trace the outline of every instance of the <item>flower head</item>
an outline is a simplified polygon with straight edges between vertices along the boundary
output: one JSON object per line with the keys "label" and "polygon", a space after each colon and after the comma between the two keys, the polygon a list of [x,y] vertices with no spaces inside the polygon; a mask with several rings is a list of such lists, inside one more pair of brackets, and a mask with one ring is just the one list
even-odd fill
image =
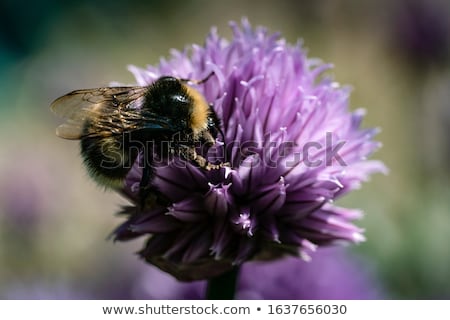
{"label": "flower head", "polygon": [[[220,169],[207,171],[177,158],[172,159],[168,165],[156,167],[152,184],[167,200],[168,205],[158,203],[142,212],[133,206],[123,210],[129,219],[114,232],[116,240],[125,240],[144,235],[151,235],[140,255],[148,261],[182,280],[205,279],[219,274],[246,261],[254,259],[272,259],[288,254],[306,258],[319,246],[342,242],[359,242],[363,240],[362,230],[349,222],[361,215],[360,211],[337,207],[331,203],[334,199],[356,188],[372,173],[385,170],[381,162],[365,160],[379,145],[371,139],[378,130],[359,128],[364,114],[360,109],[352,113],[348,109],[349,91],[321,74],[331,66],[314,59],[308,59],[300,43],[289,45],[277,34],[270,34],[263,28],[254,29],[244,19],[242,25],[232,24],[233,39],[229,42],[218,36],[214,28],[203,46],[193,45],[182,52],[173,51],[170,60],[161,60],[159,66],[142,69],[135,67],[130,68],[140,85],[147,85],[164,75],[200,80],[213,71],[214,76],[196,87],[213,106],[221,121],[225,141],[219,136],[216,146],[212,147],[205,156],[211,162],[221,161],[230,164]],[[123,192],[138,208],[139,204],[139,185],[143,171],[136,162],[127,177]]]}

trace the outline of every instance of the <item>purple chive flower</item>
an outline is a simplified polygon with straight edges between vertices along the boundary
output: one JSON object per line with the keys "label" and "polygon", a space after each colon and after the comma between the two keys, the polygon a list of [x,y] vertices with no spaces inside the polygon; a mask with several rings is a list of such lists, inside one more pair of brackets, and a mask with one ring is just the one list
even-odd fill
{"label": "purple chive flower", "polygon": [[360,110],[352,112],[348,110],[349,91],[321,74],[332,67],[315,59],[308,59],[300,43],[291,46],[277,34],[270,34],[263,28],[253,29],[245,19],[241,26],[232,22],[233,36],[231,42],[219,37],[214,28],[209,35],[204,46],[192,45],[181,52],[173,50],[170,60],[161,59],[160,66],[143,69],[130,67],[139,85],[147,85],[164,75],[193,79],[203,79],[208,73],[215,72],[212,78],[196,87],[214,107],[222,123],[225,141],[220,136],[216,145],[205,155],[211,162],[222,161],[230,165],[218,170],[205,171],[177,158],[170,160],[169,165],[157,167],[152,184],[168,201],[169,205],[156,204],[150,209],[140,212],[138,194],[142,171],[137,162],[128,175],[122,192],[135,204],[122,210],[129,219],[115,230],[115,240],[126,240],[145,235],[151,235],[145,246],[139,254],[149,262],[182,280],[206,279],[220,274],[246,261],[257,259],[274,259],[288,254],[308,259],[310,254],[319,246],[345,242],[359,242],[364,240],[362,229],[349,222],[361,216],[361,211],[334,206],[333,200],[356,188],[373,173],[386,170],[381,162],[365,160],[380,144],[371,140],[378,130],[360,128],[364,112]]}

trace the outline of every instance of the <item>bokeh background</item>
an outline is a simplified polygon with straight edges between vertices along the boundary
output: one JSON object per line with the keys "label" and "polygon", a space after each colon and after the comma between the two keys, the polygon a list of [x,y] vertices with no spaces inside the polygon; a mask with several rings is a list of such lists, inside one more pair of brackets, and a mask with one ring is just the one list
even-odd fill
{"label": "bokeh background", "polygon": [[[180,49],[191,43],[202,44],[211,26],[217,26],[221,35],[230,36],[228,21],[248,17],[252,25],[264,25],[272,31],[279,31],[292,43],[301,37],[310,57],[318,57],[335,65],[333,72],[336,81],[354,86],[351,103],[352,108],[363,107],[368,111],[364,126],[381,127],[382,131],[377,138],[384,146],[372,157],[383,160],[390,170],[389,176],[377,175],[360,190],[341,200],[342,205],[364,209],[366,215],[358,224],[366,229],[367,242],[338,253],[338,259],[312,261],[301,276],[292,272],[291,276],[307,278],[314,290],[336,290],[335,298],[347,298],[450,299],[450,2],[445,0],[311,1],[230,0],[226,1],[130,1],[44,0],[31,2],[24,0],[0,0],[0,299],[62,299],[170,298],[179,288],[174,280],[138,260],[133,254],[142,244],[143,239],[128,243],[115,243],[105,238],[123,219],[114,215],[124,200],[97,187],[87,176],[79,158],[77,143],[59,139],[53,134],[58,121],[48,109],[53,99],[74,89],[104,86],[113,81],[132,84],[134,79],[125,66],[155,64],[173,48]],[[366,278],[365,286],[357,286],[358,292],[346,296],[343,292],[353,275]],[[341,270],[337,263],[343,260],[353,267]],[[279,291],[283,291],[283,283],[272,279]],[[311,297],[331,297],[319,294]]]}

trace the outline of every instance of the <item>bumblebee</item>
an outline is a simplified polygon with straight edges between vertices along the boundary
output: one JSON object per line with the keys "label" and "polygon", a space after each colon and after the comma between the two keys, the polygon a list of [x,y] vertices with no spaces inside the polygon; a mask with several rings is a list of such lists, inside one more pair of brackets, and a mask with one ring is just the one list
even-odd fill
{"label": "bumblebee", "polygon": [[200,144],[205,152],[214,144],[219,133],[223,134],[220,128],[220,121],[214,109],[197,90],[189,84],[202,84],[214,74],[210,73],[204,80],[194,81],[167,76],[163,76],[148,86],[106,87],[73,91],[55,100],[51,105],[51,110],[57,115],[65,119],[65,123],[61,124],[56,131],[57,136],[65,139],[80,140],[81,152],[84,164],[92,178],[107,188],[120,188],[127,174],[141,153],[143,154],[143,172],[140,184],[140,199],[143,203],[150,192],[149,185],[153,175],[155,154],[160,157],[176,154],[206,170],[217,169],[223,165],[210,163],[196,151]]}

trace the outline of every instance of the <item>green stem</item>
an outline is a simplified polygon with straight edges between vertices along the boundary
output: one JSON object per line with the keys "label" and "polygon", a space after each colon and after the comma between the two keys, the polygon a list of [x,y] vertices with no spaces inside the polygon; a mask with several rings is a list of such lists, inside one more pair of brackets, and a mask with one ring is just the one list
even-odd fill
{"label": "green stem", "polygon": [[210,279],[208,282],[206,297],[209,300],[233,300],[234,298],[238,275],[239,273],[239,267],[234,267],[234,268],[216,277]]}

